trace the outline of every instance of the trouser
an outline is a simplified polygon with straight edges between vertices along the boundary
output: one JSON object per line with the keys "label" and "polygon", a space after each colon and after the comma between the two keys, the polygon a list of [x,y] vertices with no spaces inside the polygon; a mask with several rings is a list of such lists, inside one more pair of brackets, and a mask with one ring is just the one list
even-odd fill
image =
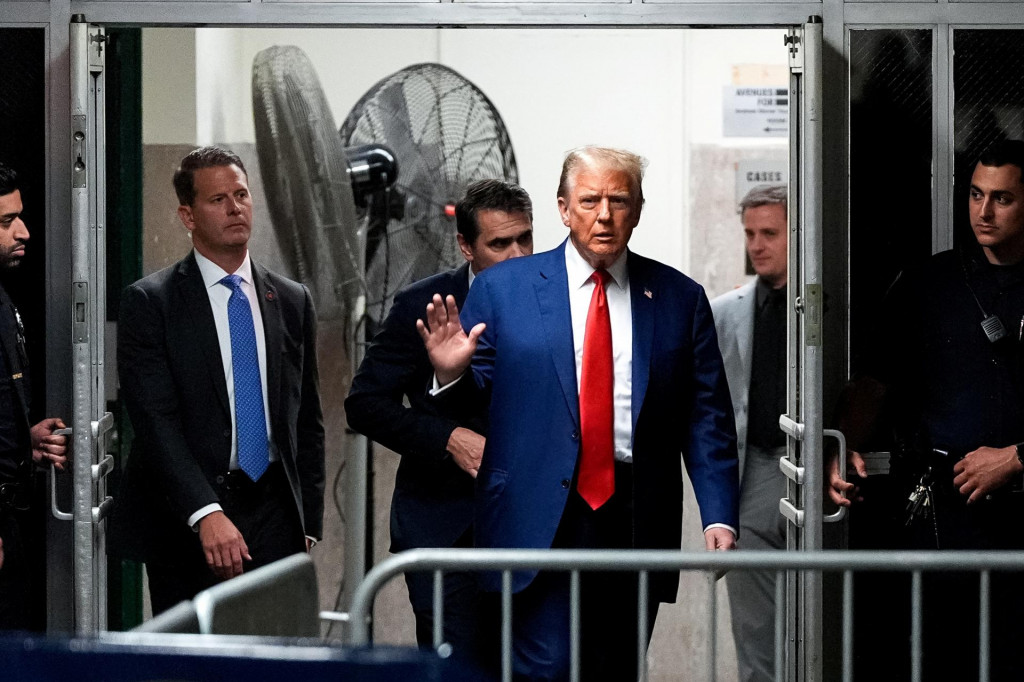
{"label": "trouser", "polygon": [[[585,572],[581,574],[580,648],[581,678],[585,682],[623,682],[637,679],[638,605],[638,579],[633,572]],[[515,680],[568,680],[570,672],[570,578],[566,572],[542,573],[512,599],[513,676]],[[594,511],[575,491],[570,495],[552,546],[558,549],[627,549],[632,547],[632,465],[615,463],[616,493],[601,507]],[[491,635],[488,639],[494,646],[490,655],[496,659],[500,642],[500,596],[491,594],[487,598]],[[647,640],[650,640],[659,606],[648,594]]]}
{"label": "trouser", "polygon": [[[733,633],[737,654],[738,679],[742,682],[766,682],[774,680],[775,660],[775,571],[737,571],[726,574]],[[779,467],[779,458],[785,455],[785,448],[762,448],[750,446],[746,452],[740,498],[740,532],[738,543],[738,551],[784,549],[786,545],[785,520],[779,511],[779,500],[786,496],[786,480]]]}
{"label": "trouser", "polygon": [[[226,516],[239,529],[253,559],[243,561],[243,571],[248,571],[268,564],[293,554],[305,551],[305,539],[293,496],[281,463],[272,463],[258,482],[249,481],[243,472],[234,471],[217,479],[219,497]],[[154,616],[183,601],[190,600],[199,592],[220,582],[209,568],[197,536],[197,543],[184,549],[180,560],[147,562],[146,567]]]}
{"label": "trouser", "polygon": [[[977,679],[979,671],[979,577],[977,573],[934,573],[923,576],[923,669],[926,679]],[[1024,548],[1024,493],[1003,490],[969,505],[952,483],[953,475],[951,468],[936,475],[933,523],[913,524],[910,546],[921,549],[1008,550]],[[991,641],[991,680],[998,682],[1024,680],[1024,665],[1020,657],[1020,645],[1024,638],[1024,622],[1020,616],[1024,611],[1024,573],[992,573],[989,614]]]}
{"label": "trouser", "polygon": [[[953,484],[953,458],[943,470],[936,469],[929,515],[921,515],[906,527],[907,494],[918,477],[894,467],[894,478],[883,492],[888,495],[886,512],[871,520],[891,525],[884,531],[895,538],[884,549],[949,550],[1012,550],[1024,548],[1024,494],[1003,490],[969,505]],[[922,577],[922,680],[978,680],[980,662],[979,625],[981,617],[979,575],[972,572],[925,572]],[[904,681],[911,678],[910,635],[912,627],[911,597],[911,575],[906,572],[887,573],[862,573],[856,577],[855,594],[867,595],[857,604],[854,654],[856,679]],[[987,613],[991,638],[990,681],[1016,682],[1024,678],[1024,660],[1020,656],[1020,644],[1024,639],[1024,573],[991,572],[990,604]]]}
{"label": "trouser", "polygon": [[[480,643],[482,623],[481,595],[476,574],[471,571],[449,571],[444,573],[443,588],[443,641],[452,646],[452,659],[463,665],[478,666],[481,653]],[[421,648],[433,648],[434,623],[433,602],[433,572],[410,572],[405,575],[410,601],[415,617],[417,642]],[[472,529],[468,529],[455,543],[453,548],[467,548],[473,546]]]}
{"label": "trouser", "polygon": [[25,630],[30,628],[27,597],[30,592],[30,573],[28,569],[28,558],[24,549],[19,522],[13,511],[0,508],[0,541],[2,539],[3,563],[0,567],[0,631],[11,630]]}

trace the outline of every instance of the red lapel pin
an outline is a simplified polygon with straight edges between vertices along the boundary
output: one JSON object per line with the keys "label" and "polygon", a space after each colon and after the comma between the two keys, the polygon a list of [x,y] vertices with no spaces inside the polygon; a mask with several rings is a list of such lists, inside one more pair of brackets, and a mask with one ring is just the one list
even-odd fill
{"label": "red lapel pin", "polygon": [[271,290],[267,290],[265,296],[268,301],[274,301],[276,297],[275,296],[274,292]]}

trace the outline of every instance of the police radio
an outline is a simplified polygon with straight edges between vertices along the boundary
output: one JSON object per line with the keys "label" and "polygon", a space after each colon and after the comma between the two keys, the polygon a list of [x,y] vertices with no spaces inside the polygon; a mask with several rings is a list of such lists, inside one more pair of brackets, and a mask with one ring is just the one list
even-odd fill
{"label": "police radio", "polygon": [[979,300],[971,283],[965,259],[961,253],[960,263],[963,271],[965,284],[972,296],[983,318],[980,324],[987,338],[991,343],[995,343],[1006,337],[1007,333],[1006,329],[1000,318],[996,315],[987,313]]}

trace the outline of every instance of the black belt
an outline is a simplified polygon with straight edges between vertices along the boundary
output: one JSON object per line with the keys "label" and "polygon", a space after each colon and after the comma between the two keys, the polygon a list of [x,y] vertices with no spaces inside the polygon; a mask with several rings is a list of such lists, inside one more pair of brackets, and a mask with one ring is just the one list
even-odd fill
{"label": "black belt", "polygon": [[633,466],[632,462],[626,462],[615,460],[614,465],[614,470],[616,490],[625,489],[632,490],[633,474]]}
{"label": "black belt", "polygon": [[276,484],[284,475],[283,466],[278,462],[271,462],[266,470],[258,480],[254,481],[241,469],[230,470],[216,476],[214,481],[222,491],[245,494],[261,492]]}
{"label": "black belt", "polygon": [[25,511],[29,509],[31,505],[31,486],[24,482],[16,481],[0,482],[0,509],[19,511]]}
{"label": "black belt", "polygon": [[0,479],[0,508],[8,510],[24,511],[29,509],[31,505],[32,481],[32,460],[28,458],[20,461],[13,476]]}

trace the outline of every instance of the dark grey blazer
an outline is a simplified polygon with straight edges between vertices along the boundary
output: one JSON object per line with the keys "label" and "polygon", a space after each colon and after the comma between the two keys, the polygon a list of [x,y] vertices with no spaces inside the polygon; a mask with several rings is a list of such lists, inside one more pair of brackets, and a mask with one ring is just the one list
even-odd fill
{"label": "dark grey blazer", "polygon": [[[398,293],[382,327],[373,340],[354,378],[345,405],[349,426],[401,455],[391,510],[391,551],[396,552],[416,547],[450,547],[471,526],[473,513],[473,479],[453,462],[447,451],[447,442],[453,430],[460,425],[485,434],[486,414],[481,408],[476,414],[460,413],[458,420],[442,416],[426,393],[432,384],[433,370],[415,326],[434,294],[452,295],[460,308],[468,292],[468,269],[467,265],[413,283]],[[409,407],[403,406],[403,397],[408,399]]]}

